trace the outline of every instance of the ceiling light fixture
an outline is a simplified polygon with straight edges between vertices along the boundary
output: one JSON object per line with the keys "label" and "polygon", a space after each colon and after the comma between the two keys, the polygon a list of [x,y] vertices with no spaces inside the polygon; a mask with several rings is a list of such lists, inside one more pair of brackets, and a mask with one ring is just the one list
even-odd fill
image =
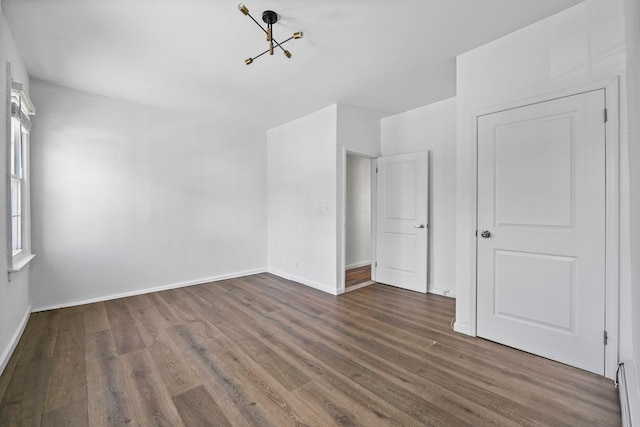
{"label": "ceiling light fixture", "polygon": [[276,12],[269,10],[264,11],[262,15],[262,19],[267,25],[266,29],[251,16],[247,7],[241,2],[238,6],[239,11],[245,15],[250,17],[266,34],[266,41],[269,42],[269,48],[265,51],[254,57],[251,57],[245,60],[245,64],[249,65],[256,59],[268,52],[272,55],[274,54],[274,50],[279,47],[287,58],[291,58],[292,54],[287,50],[286,50],[281,46],[292,39],[298,39],[303,37],[302,31],[294,33],[291,37],[280,43],[273,38],[273,26],[278,20],[278,16]]}

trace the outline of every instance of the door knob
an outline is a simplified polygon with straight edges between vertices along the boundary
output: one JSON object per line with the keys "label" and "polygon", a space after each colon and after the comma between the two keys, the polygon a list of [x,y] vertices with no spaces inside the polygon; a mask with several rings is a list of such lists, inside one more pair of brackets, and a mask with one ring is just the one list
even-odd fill
{"label": "door knob", "polygon": [[421,229],[425,228],[425,225],[424,224],[420,224],[418,225],[414,225],[414,228]]}
{"label": "door knob", "polygon": [[486,230],[485,230],[481,232],[481,237],[485,238],[489,238],[491,235],[490,231]]}

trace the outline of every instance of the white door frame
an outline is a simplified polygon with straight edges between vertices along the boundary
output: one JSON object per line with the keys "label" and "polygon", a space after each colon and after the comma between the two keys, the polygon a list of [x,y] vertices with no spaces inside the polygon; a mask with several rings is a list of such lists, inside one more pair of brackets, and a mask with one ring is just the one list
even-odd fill
{"label": "white door frame", "polygon": [[608,336],[608,342],[605,348],[605,377],[613,379],[617,370],[619,339],[619,243],[620,214],[619,209],[620,192],[619,173],[620,169],[619,160],[620,143],[619,136],[619,77],[596,81],[580,86],[569,88],[500,105],[475,112],[473,116],[472,139],[476,149],[470,156],[473,162],[472,181],[472,206],[476,207],[470,218],[474,234],[470,236],[470,252],[471,277],[469,331],[470,335],[477,336],[477,251],[475,231],[477,230],[477,171],[478,117],[506,110],[600,89],[605,89],[606,106],[608,114],[605,136],[606,142],[606,170],[605,174],[606,184],[606,222],[605,227],[606,239],[605,250],[606,254],[605,265],[605,326]]}
{"label": "white door frame", "polygon": [[[379,157],[358,150],[347,146],[342,146],[342,151],[340,154],[342,161],[341,182],[339,183],[341,191],[341,208],[338,213],[339,221],[337,222],[339,251],[337,259],[337,295],[342,295],[345,291],[345,276],[346,254],[346,179],[347,155],[350,154],[369,159],[371,163],[371,243],[372,247],[371,258],[373,264],[376,257],[375,247],[376,243],[375,236],[376,224],[375,226],[376,215],[375,208],[377,200],[377,183],[375,177],[375,166],[372,161]],[[375,282],[375,269],[372,264],[371,273],[371,280]]]}

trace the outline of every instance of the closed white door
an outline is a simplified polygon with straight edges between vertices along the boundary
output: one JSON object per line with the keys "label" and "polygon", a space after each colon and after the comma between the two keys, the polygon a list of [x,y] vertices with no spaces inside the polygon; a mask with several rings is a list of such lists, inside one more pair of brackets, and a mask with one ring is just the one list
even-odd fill
{"label": "closed white door", "polygon": [[478,118],[478,227],[477,252],[477,334],[482,337],[596,373],[604,374],[605,274],[605,90],[598,90],[483,116]]}
{"label": "closed white door", "polygon": [[377,158],[377,213],[376,264],[376,281],[382,283],[424,293],[427,293],[427,248],[428,226],[427,220],[428,204],[428,151]]}

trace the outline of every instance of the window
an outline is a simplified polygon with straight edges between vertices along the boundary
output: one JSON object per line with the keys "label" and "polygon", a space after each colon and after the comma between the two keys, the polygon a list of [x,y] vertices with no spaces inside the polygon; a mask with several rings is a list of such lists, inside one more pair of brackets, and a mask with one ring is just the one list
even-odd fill
{"label": "window", "polygon": [[9,156],[8,170],[10,179],[9,197],[10,241],[9,270],[16,273],[29,262],[33,257],[30,246],[30,219],[29,186],[29,133],[31,128],[30,117],[36,112],[27,94],[22,89],[22,85],[12,81],[10,117]]}

